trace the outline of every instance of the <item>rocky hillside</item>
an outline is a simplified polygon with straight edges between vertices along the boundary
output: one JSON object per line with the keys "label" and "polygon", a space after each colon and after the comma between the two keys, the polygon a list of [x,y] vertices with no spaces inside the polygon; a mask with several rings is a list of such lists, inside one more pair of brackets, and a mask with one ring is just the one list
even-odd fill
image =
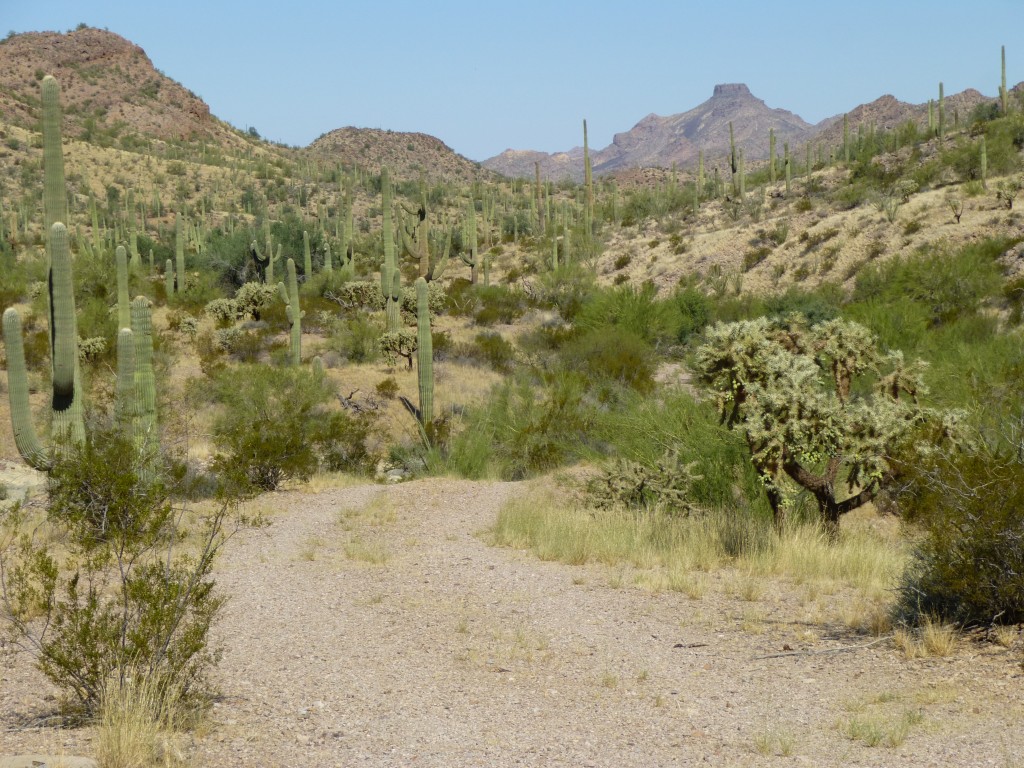
{"label": "rocky hillside", "polygon": [[308,151],[312,154],[343,165],[357,165],[371,170],[386,165],[399,178],[414,179],[423,174],[432,179],[468,182],[488,172],[481,170],[478,164],[456,153],[437,138],[423,133],[406,133],[377,129],[347,127],[334,130],[321,136],[309,145]]}
{"label": "rocky hillside", "polygon": [[[845,115],[852,135],[856,135],[859,126],[873,126],[877,130],[893,130],[908,122],[914,122],[924,128],[928,123],[928,103],[917,105],[901,101],[887,94],[869,103],[858,106]],[[951,128],[957,120],[966,122],[979,104],[996,101],[994,97],[986,97],[974,88],[944,97],[946,118]],[[836,115],[817,124],[813,141],[826,147],[839,147],[843,142],[843,115]]]}
{"label": "rocky hillside", "polygon": [[[605,174],[629,168],[656,166],[667,168],[675,164],[681,168],[694,166],[702,149],[708,163],[722,162],[729,148],[729,123],[733,124],[736,143],[751,161],[768,158],[768,129],[775,129],[780,153],[784,141],[793,144],[805,141],[814,133],[814,127],[787,110],[770,108],[760,99],[756,98],[745,84],[721,84],[715,86],[711,98],[691,110],[666,117],[649,114],[628,131],[616,134],[608,147],[592,152],[592,164],[595,174]],[[567,175],[577,181],[583,178],[582,150],[553,154],[509,150],[482,163],[485,167],[512,176],[533,176],[535,161],[540,161],[543,175],[547,178],[563,178]]]}
{"label": "rocky hillside", "polygon": [[127,134],[162,139],[208,139],[230,141],[237,132],[211,115],[208,105],[185,87],[158,72],[142,48],[109,31],[83,27],[67,33],[39,32],[11,35],[0,44],[0,119],[13,125],[34,129],[38,118],[39,82],[46,73],[61,81],[66,135],[112,143]]}
{"label": "rocky hillside", "polygon": [[342,128],[323,135],[306,149],[295,150],[249,137],[212,115],[209,106],[185,87],[159,72],[141,47],[112,32],[84,27],[67,33],[37,32],[11,35],[0,43],[0,123],[32,131],[38,131],[39,82],[45,74],[53,74],[61,84],[65,135],[95,145],[133,150],[144,149],[150,141],[185,140],[221,148],[225,155],[241,149],[279,158],[276,162],[295,162],[307,154],[336,163],[375,169],[387,163],[398,178],[416,178],[423,174],[428,178],[466,181],[480,176],[479,165],[459,155],[436,138],[420,133],[401,133],[372,129]]}

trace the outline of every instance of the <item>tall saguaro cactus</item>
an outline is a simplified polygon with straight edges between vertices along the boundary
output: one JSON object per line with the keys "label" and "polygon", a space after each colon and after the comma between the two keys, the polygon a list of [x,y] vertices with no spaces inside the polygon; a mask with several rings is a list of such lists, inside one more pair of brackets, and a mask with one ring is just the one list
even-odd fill
{"label": "tall saguaro cactus", "polygon": [[415,284],[417,300],[417,367],[420,419],[425,429],[433,422],[433,404],[434,382],[432,364],[432,340],[430,318],[428,286],[426,280],[421,277],[416,280]]}
{"label": "tall saguaro cactus", "polygon": [[129,297],[129,290],[128,259],[127,252],[124,246],[118,245],[115,252],[117,283],[118,329],[131,327],[131,317]]}
{"label": "tall saguaro cactus", "polygon": [[147,462],[155,458],[155,448],[157,444],[156,423],[156,391],[153,364],[153,353],[151,307],[149,300],[143,296],[138,296],[131,303],[131,325],[135,347],[135,367],[136,395],[138,399],[135,427],[136,444]]}
{"label": "tall saguaro cactus", "polygon": [[185,239],[183,213],[179,211],[175,216],[176,233],[175,242],[175,256],[176,292],[180,294],[184,292],[185,288],[185,266],[184,243]]}
{"label": "tall saguaro cactus", "polygon": [[286,263],[287,287],[285,283],[278,283],[279,292],[286,305],[286,315],[291,324],[290,345],[291,360],[292,364],[297,366],[301,364],[301,320],[304,314],[300,309],[295,263],[293,259],[289,258]]}
{"label": "tall saguaro cactus", "polygon": [[1008,96],[1006,80],[1006,62],[1005,45],[1001,47],[1001,74],[1000,97],[1002,113],[1004,116],[1008,114]]}
{"label": "tall saguaro cactus", "polygon": [[381,291],[385,301],[387,331],[398,331],[401,327],[400,307],[401,297],[401,275],[396,263],[391,187],[387,167],[382,167],[381,172],[381,183],[383,203],[383,235],[384,261],[381,267]]}
{"label": "tall saguaro cactus", "polygon": [[60,105],[60,87],[58,81],[48,74],[41,83],[43,150],[44,180],[44,219],[45,235],[49,237],[53,224],[57,222],[68,223],[68,213],[61,137],[62,115]]}
{"label": "tall saguaro cactus", "polygon": [[[84,441],[84,432],[77,365],[77,336],[70,251],[67,230],[63,223],[57,221],[51,228],[48,240],[51,257],[49,285],[52,382],[51,415],[51,433],[59,443],[66,441],[75,443]],[[36,470],[46,471],[52,468],[55,457],[54,450],[43,446],[32,423],[20,317],[14,308],[8,308],[3,315],[3,333],[7,351],[10,406],[15,443],[25,461]]]}

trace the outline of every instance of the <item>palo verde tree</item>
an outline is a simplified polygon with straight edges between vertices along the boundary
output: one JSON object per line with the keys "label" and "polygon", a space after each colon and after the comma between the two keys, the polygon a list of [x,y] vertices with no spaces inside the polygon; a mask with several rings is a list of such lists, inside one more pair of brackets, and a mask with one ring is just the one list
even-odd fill
{"label": "palo verde tree", "polygon": [[[838,318],[809,327],[802,315],[782,320],[760,319],[715,325],[708,333],[707,342],[696,351],[699,381],[716,393],[724,423],[743,431],[754,467],[762,477],[777,526],[783,524],[796,487],[807,490],[814,497],[823,523],[834,536],[842,515],[873,500],[896,479],[902,462],[930,451],[945,440],[956,440],[957,413],[924,408],[917,398],[925,391],[920,375],[923,363],[906,364],[901,353],[881,354],[870,331],[855,323]],[[860,387],[858,380],[873,375],[874,389]]]}

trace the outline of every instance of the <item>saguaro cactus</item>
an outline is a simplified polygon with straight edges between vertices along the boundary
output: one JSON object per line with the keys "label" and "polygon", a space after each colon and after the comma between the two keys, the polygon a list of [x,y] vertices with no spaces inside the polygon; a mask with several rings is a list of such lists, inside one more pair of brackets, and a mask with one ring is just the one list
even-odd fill
{"label": "saguaro cactus", "polygon": [[312,275],[312,260],[308,232],[304,229],[303,234],[304,269],[304,278],[308,281]]}
{"label": "saguaro cactus", "polygon": [[184,244],[185,236],[183,228],[184,222],[183,217],[183,213],[179,211],[175,216],[176,233],[175,242],[175,261],[176,282],[175,287],[177,293],[182,293],[185,289],[185,267]]}
{"label": "saguaro cactus", "polygon": [[291,361],[293,365],[301,365],[301,319],[304,314],[300,309],[295,263],[293,259],[289,258],[286,263],[287,287],[284,282],[278,284],[279,293],[286,305],[286,315],[291,324],[291,334],[290,343]]}
{"label": "saguaro cactus", "polygon": [[471,199],[467,211],[463,241],[465,249],[460,254],[461,259],[471,270],[471,284],[477,283],[478,250],[476,208],[475,200]]}
{"label": "saguaro cactus", "polygon": [[1001,46],[1001,74],[1000,97],[1002,113],[1004,116],[1008,114],[1008,94],[1006,80],[1006,63],[1005,46]]}
{"label": "saguaro cactus", "polygon": [[433,422],[433,397],[434,383],[432,365],[432,340],[430,318],[428,285],[425,279],[419,277],[415,283],[417,299],[417,367],[420,419],[425,429]]}
{"label": "saguaro cactus", "polygon": [[60,104],[60,85],[54,77],[46,75],[41,83],[43,150],[44,178],[44,219],[45,233],[48,238],[55,222],[68,223],[68,214],[61,136],[61,128],[62,120]]}
{"label": "saguaro cactus", "polygon": [[127,252],[124,246],[119,245],[116,249],[115,253],[117,281],[118,328],[129,328],[131,324],[131,316],[129,296],[128,273],[128,259]]}
{"label": "saguaro cactus", "polygon": [[156,399],[155,376],[152,362],[153,354],[151,308],[149,300],[143,296],[138,296],[131,302],[131,324],[135,348],[135,373],[137,404],[135,427],[136,444],[147,462],[155,458],[155,447],[157,443],[156,424]]}
{"label": "saguaro cactus", "polygon": [[383,203],[383,233],[384,261],[381,267],[381,291],[385,301],[386,319],[386,331],[399,331],[401,327],[400,309],[401,295],[401,275],[396,263],[391,190],[387,167],[381,169],[381,183]]}
{"label": "saguaro cactus", "polygon": [[[70,251],[67,230],[63,223],[57,222],[51,228],[48,240],[51,259],[49,278],[52,364],[51,432],[58,441],[82,442],[84,435],[77,365],[77,336]],[[9,308],[3,315],[3,332],[7,351],[10,405],[15,442],[24,460],[35,469],[45,471],[53,467],[54,451],[43,446],[32,424],[20,317],[15,309]]]}

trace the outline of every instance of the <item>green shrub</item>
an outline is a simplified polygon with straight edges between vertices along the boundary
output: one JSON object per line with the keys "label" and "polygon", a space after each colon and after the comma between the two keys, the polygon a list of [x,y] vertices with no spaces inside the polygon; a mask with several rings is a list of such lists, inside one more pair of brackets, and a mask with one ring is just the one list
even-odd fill
{"label": "green shrub", "polygon": [[492,332],[476,334],[474,341],[475,353],[471,356],[480,358],[496,371],[500,373],[507,373],[511,371],[514,365],[516,357],[514,346],[498,333]]}
{"label": "green shrub", "polygon": [[370,460],[365,442],[370,426],[366,421],[328,407],[336,393],[326,378],[301,367],[276,368],[264,365],[248,365],[218,372],[212,383],[212,395],[222,408],[213,425],[213,442],[217,451],[213,467],[239,489],[272,490],[289,480],[307,480],[319,469],[362,471]]}
{"label": "green shrub", "polygon": [[658,299],[656,288],[649,283],[638,289],[626,286],[594,291],[579,311],[575,321],[577,327],[585,331],[598,331],[602,329],[615,328],[626,332],[650,344],[666,341],[674,341],[677,334],[672,303]]}
{"label": "green shrub", "polygon": [[566,368],[580,373],[590,381],[593,386],[605,381],[646,393],[653,389],[657,360],[652,347],[633,332],[624,328],[613,326],[609,328],[597,328],[585,331],[574,337],[561,348],[560,359]]}
{"label": "green shrub", "polygon": [[924,535],[918,542],[912,564],[899,587],[898,617],[913,624],[931,616],[964,625],[1014,624],[1024,622],[1024,490],[1024,467],[1017,447],[1004,445],[1000,450],[984,449],[937,460],[917,470],[915,492],[905,504],[906,513],[923,521]]}
{"label": "green shrub", "polygon": [[582,456],[587,450],[593,417],[585,401],[585,381],[576,374],[557,373],[547,376],[538,387],[525,376],[503,382],[493,389],[482,405],[470,411],[461,432],[452,438],[447,462],[449,469],[475,478],[493,475],[509,480],[519,480],[562,466]]}
{"label": "green shrub", "polygon": [[526,305],[525,297],[519,292],[505,286],[492,285],[488,287],[478,286],[476,290],[479,305],[474,315],[475,322],[480,325],[492,325],[496,323],[511,324],[525,313]]}
{"label": "green shrub", "polygon": [[[66,453],[49,476],[48,536],[30,536],[24,533],[29,520],[18,506],[0,514],[6,545],[0,551],[0,567],[5,575],[0,591],[10,632],[34,654],[39,668],[53,683],[77,700],[86,713],[94,713],[109,691],[123,688],[139,675],[151,681],[159,699],[174,697],[193,700],[207,692],[208,676],[220,653],[209,645],[209,631],[224,601],[215,592],[211,575],[217,553],[232,531],[231,504],[226,502],[189,531],[181,510],[172,508],[167,488],[147,457],[139,457],[131,438],[112,428],[96,426],[85,444]],[[60,551],[47,549],[60,541]]]}
{"label": "green shrub", "polygon": [[869,264],[857,275],[853,297],[854,301],[866,301],[874,298],[889,302],[908,297],[928,308],[932,326],[950,322],[961,316],[977,312],[985,298],[996,295],[1003,280],[995,259],[1013,245],[1015,241],[1004,239],[991,239],[966,246],[957,252],[941,248],[928,252],[919,252],[907,257],[898,257],[879,265]]}

